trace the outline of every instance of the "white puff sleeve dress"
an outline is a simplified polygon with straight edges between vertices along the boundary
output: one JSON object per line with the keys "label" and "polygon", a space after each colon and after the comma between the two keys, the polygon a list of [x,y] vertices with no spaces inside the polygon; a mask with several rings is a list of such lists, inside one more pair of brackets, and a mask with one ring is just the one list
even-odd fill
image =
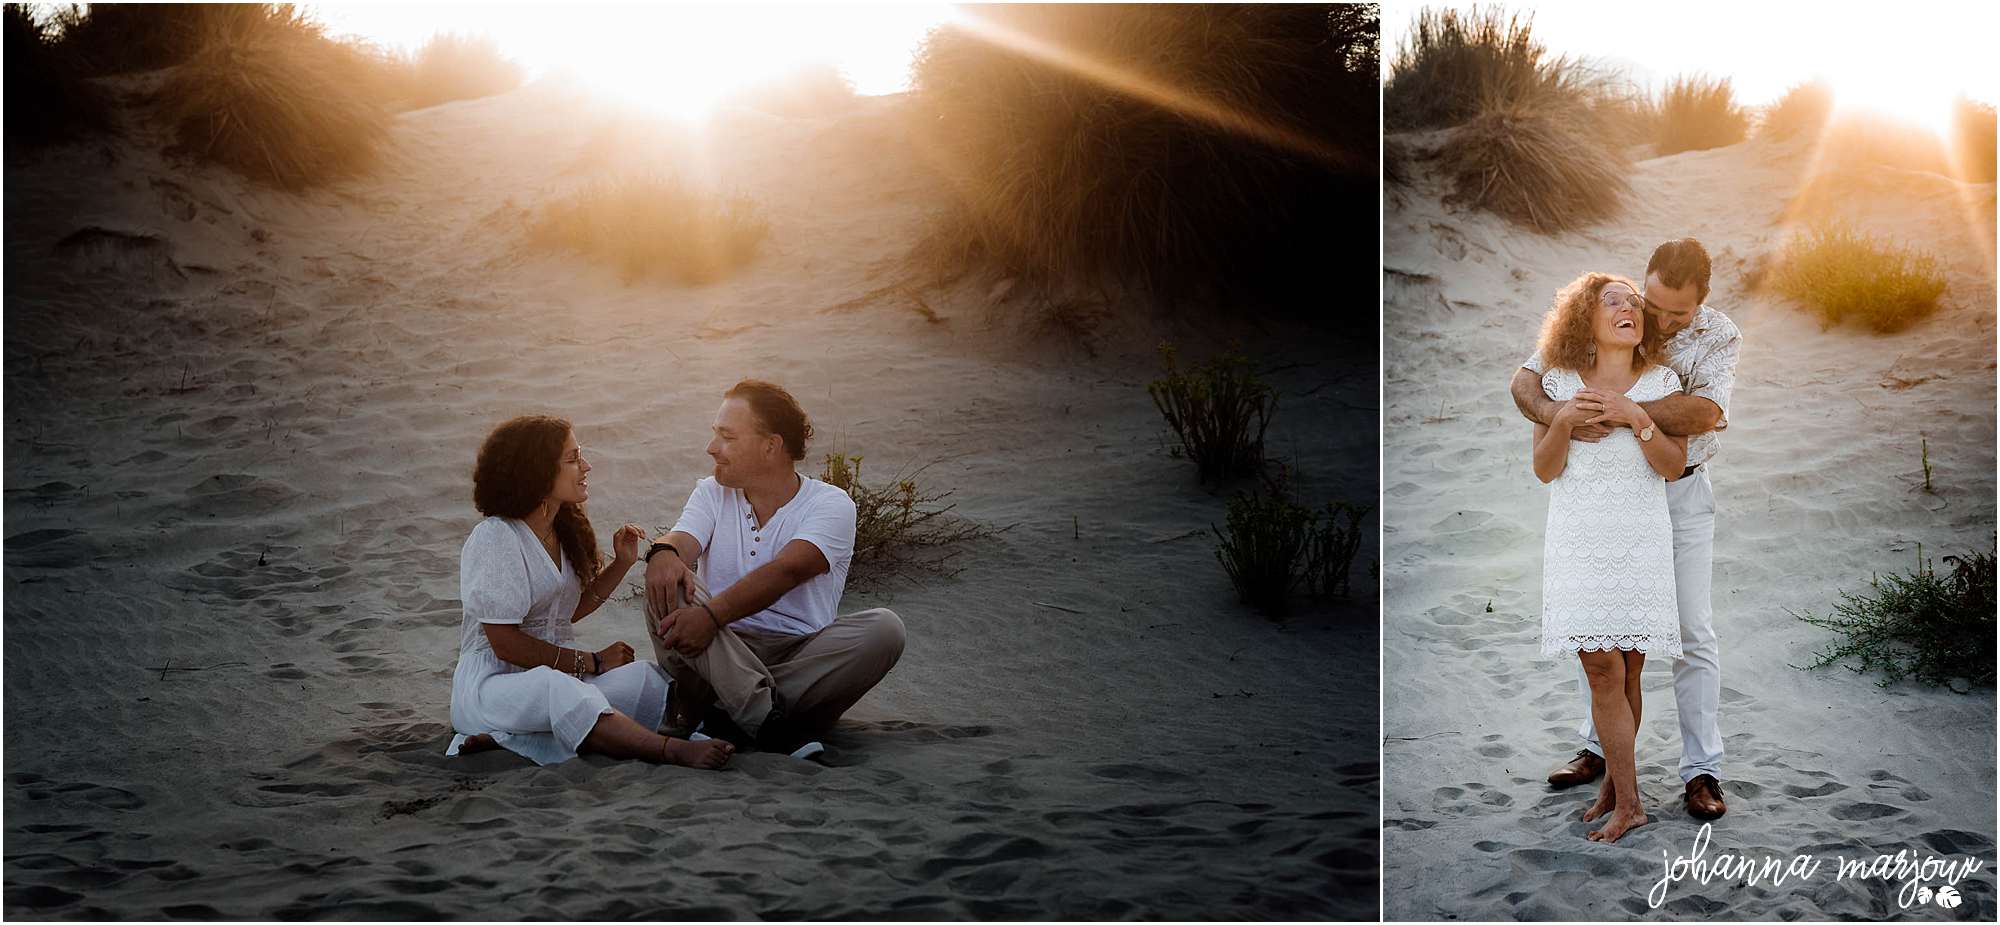
{"label": "white puff sleeve dress", "polygon": [[575,649],[571,619],[582,592],[581,582],[565,556],[558,569],[525,521],[489,516],[476,525],[462,548],[460,581],[463,613],[460,654],[453,680],[450,717],[456,734],[446,753],[456,756],[468,735],[490,734],[499,745],[546,766],[570,759],[602,715],[616,710],[649,729],[658,729],[667,704],[668,678],[653,661],[636,661],[600,675],[585,675],[582,680],[547,666],[524,669],[499,659],[488,641],[481,624],[513,624],[537,639]]}

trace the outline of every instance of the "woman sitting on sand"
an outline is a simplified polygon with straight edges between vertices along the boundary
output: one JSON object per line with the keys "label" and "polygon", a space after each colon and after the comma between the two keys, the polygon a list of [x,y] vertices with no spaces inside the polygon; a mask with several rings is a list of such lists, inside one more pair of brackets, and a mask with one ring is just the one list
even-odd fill
{"label": "woman sitting on sand", "polygon": [[[1565,402],[1550,425],[1534,424],[1533,469],[1551,489],[1546,529],[1542,655],[1577,654],[1589,682],[1592,713],[1609,768],[1596,801],[1582,816],[1586,821],[1607,817],[1589,839],[1609,842],[1646,821],[1635,779],[1635,738],[1641,714],[1641,672],[1648,652],[1681,657],[1672,536],[1664,483],[1681,475],[1686,462],[1684,441],[1658,431],[1639,404],[1679,391],[1678,374],[1655,362],[1663,355],[1657,326],[1649,322],[1636,288],[1624,278],[1589,272],[1560,291],[1545,320],[1538,347],[1546,370],[1542,385],[1552,399]],[[1614,431],[1597,443],[1571,441],[1571,429],[1587,423],[1610,423]]]}
{"label": "woman sitting on sand", "polygon": [[598,609],[636,560],[643,528],[627,523],[613,535],[614,560],[604,569],[584,504],[589,470],[567,420],[531,415],[507,421],[490,434],[479,451],[474,474],[474,506],[484,515],[465,543],[461,555],[462,645],[452,685],[451,718],[457,734],[447,754],[501,746],[545,765],[566,760],[584,749],[616,757],[717,769],[729,760],[733,747],[719,740],[694,742],[657,735],[667,701],[668,680],[656,664],[635,662],[633,648],[621,641],[595,653],[573,648],[573,624]]}

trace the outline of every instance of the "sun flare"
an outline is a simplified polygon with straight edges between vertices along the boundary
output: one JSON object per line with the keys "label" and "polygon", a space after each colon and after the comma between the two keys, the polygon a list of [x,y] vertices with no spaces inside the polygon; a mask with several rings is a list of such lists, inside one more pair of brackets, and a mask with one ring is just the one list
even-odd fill
{"label": "sun flare", "polygon": [[1952,123],[1954,98],[1951,93],[1924,82],[1922,75],[1905,73],[1904,79],[1885,79],[1885,74],[1873,73],[1836,78],[1831,81],[1836,115],[1867,114],[1882,116],[1914,125],[1942,137],[1948,133]]}
{"label": "sun flare", "polygon": [[698,119],[735,92],[817,65],[839,69],[860,94],[882,94],[906,89],[911,54],[931,29],[952,19],[954,7],[944,4],[821,5],[718,4],[598,5],[461,5],[432,3],[387,5],[323,4],[310,9],[336,33],[351,34],[388,46],[415,49],[436,32],[490,35],[505,53],[527,65],[533,76],[562,75],[616,102],[664,117]]}

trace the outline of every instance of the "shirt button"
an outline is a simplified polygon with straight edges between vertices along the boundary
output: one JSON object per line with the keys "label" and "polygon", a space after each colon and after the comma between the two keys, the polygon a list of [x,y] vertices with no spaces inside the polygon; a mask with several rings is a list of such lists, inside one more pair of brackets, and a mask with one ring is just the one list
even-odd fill
{"label": "shirt button", "polygon": [[753,537],[753,542],[761,542],[761,536],[757,536]]}
{"label": "shirt button", "polygon": [[749,553],[750,557],[754,557],[756,556],[756,552],[754,550]]}

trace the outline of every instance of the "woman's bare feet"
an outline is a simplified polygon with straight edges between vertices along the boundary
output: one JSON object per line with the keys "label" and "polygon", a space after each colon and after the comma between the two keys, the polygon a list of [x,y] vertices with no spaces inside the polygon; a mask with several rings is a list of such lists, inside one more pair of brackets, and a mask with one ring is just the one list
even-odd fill
{"label": "woman's bare feet", "polygon": [[1635,807],[1617,808],[1607,817],[1605,823],[1601,828],[1587,834],[1587,839],[1609,843],[1616,841],[1629,830],[1645,824],[1649,819],[1642,809]]}
{"label": "woman's bare feet", "polygon": [[1584,813],[1582,819],[1587,822],[1592,821],[1612,811],[1616,804],[1616,789],[1611,775],[1607,774],[1603,779],[1597,799]]}
{"label": "woman's bare feet", "polygon": [[467,737],[460,747],[460,754],[473,754],[498,748],[499,744],[488,734],[479,734]]}
{"label": "woman's bare feet", "polygon": [[665,763],[701,769],[719,769],[728,763],[733,754],[734,746],[721,739],[695,741],[665,736],[663,751]]}

